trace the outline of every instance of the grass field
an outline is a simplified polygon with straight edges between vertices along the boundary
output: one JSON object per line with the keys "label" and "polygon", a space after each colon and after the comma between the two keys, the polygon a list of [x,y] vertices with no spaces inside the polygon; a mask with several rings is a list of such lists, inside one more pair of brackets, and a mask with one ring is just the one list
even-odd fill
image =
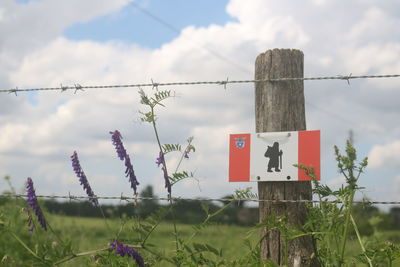
{"label": "grass field", "polygon": [[[120,229],[121,223],[119,219],[112,220],[108,220],[108,224],[112,231],[109,231],[103,219],[78,217],[72,217],[53,215],[50,220],[55,231],[59,232],[65,237],[70,237],[74,248],[80,252],[106,247],[114,236],[109,233],[116,234]],[[224,258],[231,259],[236,259],[249,252],[244,240],[249,239],[254,246],[257,242],[258,236],[258,230],[251,232],[252,228],[233,225],[212,225],[202,230],[200,234],[193,239],[193,242],[200,243],[206,243],[218,249],[222,249]],[[148,242],[155,245],[155,248],[159,251],[163,251],[166,255],[170,255],[175,246],[173,231],[173,225],[170,223],[161,223],[151,236]],[[177,226],[180,237],[185,240],[193,233],[193,225],[178,224]],[[346,255],[353,256],[361,253],[361,248],[356,240],[350,240],[346,250]],[[384,232],[381,237],[382,239],[396,241],[400,236],[400,231]],[[131,226],[128,222],[122,230],[120,236],[123,239],[133,239]],[[78,258],[70,261],[62,266],[82,266],[88,258],[84,259]],[[157,266],[168,266],[167,262],[162,262]],[[400,262],[398,259],[393,266],[400,266]],[[366,266],[359,264],[358,266]]]}
{"label": "grass field", "polygon": [[[113,231],[109,231],[103,219],[52,215],[49,219],[51,222],[53,229],[64,237],[69,237],[72,241],[73,247],[80,252],[103,248],[116,236],[109,233],[117,234],[120,229],[121,223],[119,219],[111,220],[106,220]],[[193,240],[193,242],[200,243],[206,243],[218,249],[222,249],[224,257],[230,259],[238,258],[249,251],[245,244],[246,237],[254,244],[257,242],[258,232],[249,235],[250,227],[244,227],[233,225],[212,225],[202,230]],[[170,255],[175,246],[172,223],[161,223],[150,237],[148,243],[154,245],[158,251],[163,251],[166,255]],[[194,232],[193,225],[178,224],[177,226],[180,238],[184,240],[188,238]],[[121,239],[133,239],[131,225],[127,223],[122,230],[120,235]],[[83,259],[76,258],[63,265],[64,266],[76,266],[84,263]],[[160,266],[167,266],[164,261]]]}
{"label": "grass field", "polygon": [[[134,240],[138,237],[138,232],[132,229],[136,220],[129,220],[123,225],[121,219],[108,219],[106,224],[104,219],[96,218],[61,216],[47,213],[46,217],[52,228],[65,241],[70,241],[73,253],[78,253],[108,248],[111,241],[118,236],[119,240],[130,245],[136,245]],[[203,229],[188,244],[198,243],[210,245],[215,248],[222,251],[223,258],[229,260],[238,260],[250,252],[245,240],[253,247],[257,246],[258,231],[250,227],[245,227],[234,225],[213,224]],[[46,244],[50,250],[55,241],[59,242],[56,237],[49,230],[47,233],[40,229],[34,231],[33,235],[27,231],[26,219],[17,214],[25,214],[11,206],[3,206],[9,215],[13,214],[11,221],[15,224],[10,226],[20,238],[24,240],[31,250],[35,251],[38,249],[43,251],[43,248],[39,248],[34,244]],[[170,259],[176,247],[173,224],[168,222],[162,222],[150,236],[145,246],[154,245],[151,249],[166,256]],[[0,233],[0,243],[5,245],[9,248],[4,250],[17,260],[33,258],[31,254],[7,232]],[[95,266],[93,258],[94,252],[86,256],[78,257],[66,262],[59,266]],[[400,240],[400,231],[385,231],[376,236],[379,241],[390,241],[398,244]],[[361,253],[361,248],[358,242],[353,237],[346,246],[346,255],[351,258]],[[193,225],[177,224],[179,238],[186,241],[195,230]],[[164,261],[151,262],[151,266],[173,266]],[[134,261],[126,259],[126,263],[131,265],[120,265],[123,266],[135,266]],[[149,254],[141,249],[137,250],[144,255],[147,261]],[[212,253],[206,251],[206,257],[217,259]],[[400,260],[396,260],[392,266],[400,266]],[[14,265],[3,265],[0,261],[0,266],[16,266]],[[57,261],[66,256],[56,257]],[[101,252],[105,254],[110,253],[114,252]],[[359,264],[354,266],[367,266]],[[25,265],[29,266],[41,266],[39,265]],[[0,217],[0,227],[2,222]],[[5,255],[0,255],[0,259]],[[67,253],[62,255],[71,255]]]}

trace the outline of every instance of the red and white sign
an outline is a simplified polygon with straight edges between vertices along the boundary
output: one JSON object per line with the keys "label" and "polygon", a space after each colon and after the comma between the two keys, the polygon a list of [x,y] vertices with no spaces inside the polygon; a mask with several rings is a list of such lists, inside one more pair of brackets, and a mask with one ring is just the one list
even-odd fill
{"label": "red and white sign", "polygon": [[316,131],[278,132],[243,134],[230,134],[230,141],[229,170],[229,182],[235,182],[258,181],[307,181],[312,180],[304,171],[292,165],[297,164],[302,164],[308,167],[313,166],[316,180],[320,180],[320,130]]}

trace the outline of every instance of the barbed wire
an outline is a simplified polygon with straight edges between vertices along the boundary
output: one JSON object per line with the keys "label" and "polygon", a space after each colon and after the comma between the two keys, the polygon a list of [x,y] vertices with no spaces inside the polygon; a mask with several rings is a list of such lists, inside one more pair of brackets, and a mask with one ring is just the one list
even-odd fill
{"label": "barbed wire", "polygon": [[[149,200],[154,200],[167,201],[171,200],[176,201],[218,201],[227,202],[231,201],[244,202],[261,202],[284,203],[315,203],[313,204],[322,203],[331,203],[340,204],[344,201],[334,200],[300,200],[302,199],[294,200],[279,200],[277,199],[273,200],[269,200],[254,198],[242,198],[238,197],[228,198],[229,197],[221,198],[211,198],[207,197],[203,198],[197,197],[198,198],[182,197],[155,197],[133,196],[134,197],[125,196],[122,194],[119,196],[95,196],[91,197],[87,196],[75,196],[70,194],[68,195],[36,195],[37,198],[52,199],[63,199],[76,200],[85,199],[83,200],[95,199],[128,201]],[[361,201],[353,201],[353,203],[372,205],[399,205],[400,201],[375,201],[363,200]],[[0,198],[25,198],[28,196],[24,194],[0,194]]]}
{"label": "barbed wire", "polygon": [[62,84],[58,87],[20,88],[17,87],[13,89],[1,89],[0,93],[12,93],[32,91],[59,91],[63,92],[69,90],[75,90],[75,94],[78,90],[84,91],[84,89],[97,89],[120,88],[130,88],[135,87],[139,88],[144,87],[151,87],[156,88],[162,86],[171,86],[194,85],[208,85],[212,84],[223,85],[225,89],[227,84],[252,83],[268,82],[291,81],[303,81],[326,80],[344,80],[348,82],[352,79],[362,79],[385,78],[393,78],[400,77],[400,74],[371,75],[365,75],[353,76],[352,74],[345,76],[341,75],[333,76],[309,77],[294,77],[263,79],[235,80],[229,80],[229,79],[218,81],[204,81],[182,82],[169,82],[157,83],[152,81],[151,83],[124,84],[104,85],[93,85],[83,86],[77,83],[72,86],[63,86]]}

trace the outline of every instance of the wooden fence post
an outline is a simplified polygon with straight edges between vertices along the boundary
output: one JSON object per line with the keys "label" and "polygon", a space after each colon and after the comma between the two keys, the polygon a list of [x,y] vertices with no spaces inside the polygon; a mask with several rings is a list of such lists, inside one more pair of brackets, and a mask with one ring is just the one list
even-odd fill
{"label": "wooden fence post", "polygon": [[[304,98],[304,81],[277,81],[275,82],[261,82],[255,84],[255,100],[256,132],[300,131],[306,129]],[[303,77],[303,52],[295,49],[273,49],[259,55],[256,60],[255,67],[255,79],[267,79],[287,77]],[[281,182],[258,182],[259,199],[272,200],[312,200],[311,182],[307,181],[295,182],[285,181]],[[260,223],[272,214],[279,216],[286,215],[289,223],[300,227],[305,223],[307,216],[307,206],[303,203],[283,203],[259,202]],[[309,235],[291,240],[288,245],[289,266],[321,266],[315,257],[316,253],[315,242]],[[271,231],[266,235],[267,231],[264,227],[260,233],[263,238],[261,245],[261,259],[270,259],[281,266],[284,262],[284,242],[278,231]]]}

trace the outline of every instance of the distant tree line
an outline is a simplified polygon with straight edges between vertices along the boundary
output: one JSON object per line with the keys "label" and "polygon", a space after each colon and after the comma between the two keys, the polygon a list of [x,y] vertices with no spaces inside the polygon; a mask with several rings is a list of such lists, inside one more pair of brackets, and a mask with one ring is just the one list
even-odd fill
{"label": "distant tree line", "polygon": [[[210,214],[219,208],[223,205],[229,203],[229,201],[214,202],[201,200],[179,200],[174,203],[175,218],[177,222],[188,224],[197,224],[202,222],[206,216],[206,208]],[[116,205],[101,205],[106,217],[138,217],[143,219],[149,216],[160,208],[168,204],[161,205],[157,200],[140,200],[137,204],[131,203]],[[95,217],[102,217],[100,210],[87,201],[76,201],[78,200],[60,202],[55,200],[45,200],[44,205],[47,211],[51,213],[72,216]],[[243,202],[234,202],[221,212],[213,221],[226,224],[247,225],[255,225],[258,221],[258,207],[248,207],[244,206]],[[139,195],[143,197],[154,197],[152,186],[147,186]],[[173,220],[172,214],[168,214],[165,219],[168,220]],[[226,198],[232,197],[228,195]]]}

